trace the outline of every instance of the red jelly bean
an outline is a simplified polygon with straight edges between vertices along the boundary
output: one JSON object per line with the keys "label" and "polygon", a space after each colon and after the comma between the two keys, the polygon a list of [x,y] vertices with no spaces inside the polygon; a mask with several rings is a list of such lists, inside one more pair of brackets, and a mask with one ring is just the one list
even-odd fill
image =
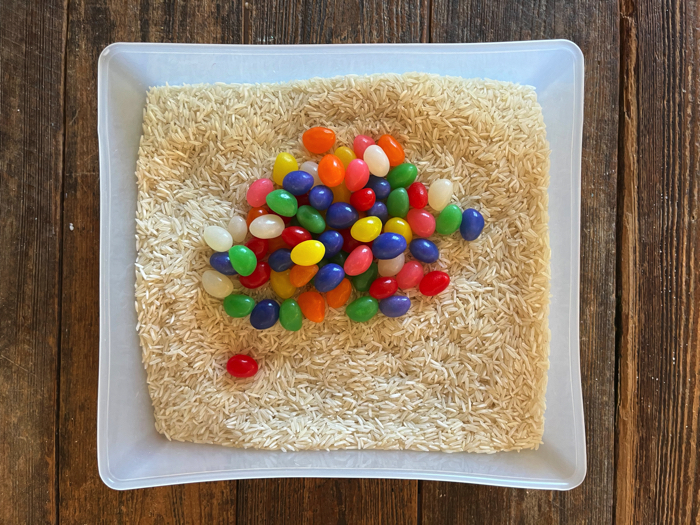
{"label": "red jelly bean", "polygon": [[408,196],[409,200],[409,205],[414,208],[421,209],[425,207],[428,203],[428,192],[426,188],[422,183],[418,182],[413,182],[407,189]]}
{"label": "red jelly bean", "polygon": [[313,239],[311,235],[306,229],[296,226],[289,226],[283,230],[281,236],[285,243],[290,247],[294,247],[300,243],[306,241]]}
{"label": "red jelly bean", "polygon": [[353,276],[358,275],[366,271],[371,265],[373,258],[372,250],[368,246],[360,245],[351,252],[344,263],[344,270],[346,275]]}
{"label": "red jelly bean", "polygon": [[295,197],[297,201],[298,207],[309,204],[309,198],[308,194],[302,194],[304,195],[295,196]]}
{"label": "red jelly bean", "polygon": [[226,368],[228,373],[235,377],[242,378],[246,378],[254,376],[257,372],[259,368],[257,362],[252,357],[242,354],[238,354],[230,358],[227,363]]}
{"label": "red jelly bean", "polygon": [[353,144],[353,149],[356,156],[361,159],[363,158],[365,150],[370,146],[375,144],[375,141],[371,137],[364,135],[359,135],[354,138]]}
{"label": "red jelly bean", "polygon": [[434,233],[436,225],[436,221],[433,215],[426,211],[421,209],[411,209],[407,214],[406,219],[412,231],[416,236],[425,238],[429,237]]}
{"label": "red jelly bean", "polygon": [[350,199],[350,204],[358,211],[365,211],[370,209],[374,204],[376,200],[375,194],[373,190],[369,188],[365,188],[355,192],[351,194]]}
{"label": "red jelly bean", "polygon": [[416,261],[410,261],[405,263],[402,268],[396,276],[396,279],[399,287],[403,290],[414,288],[419,285],[424,276],[424,271],[420,263]]}
{"label": "red jelly bean", "polygon": [[246,247],[248,247],[255,254],[257,261],[261,261],[268,253],[268,241],[265,239],[253,238],[246,243]]}
{"label": "red jelly bean", "polygon": [[368,243],[363,243],[357,240],[352,237],[350,229],[345,229],[343,230],[339,230],[339,233],[343,236],[344,242],[342,250],[350,254],[353,250],[359,246]]}
{"label": "red jelly bean", "polygon": [[398,284],[396,279],[392,277],[379,277],[370,285],[369,294],[376,299],[379,300],[389,297],[395,294],[398,289]]}
{"label": "red jelly bean", "polygon": [[419,291],[426,296],[434,296],[440,293],[446,289],[450,282],[450,278],[447,273],[439,271],[431,271],[422,278],[419,287]]}
{"label": "red jelly bean", "polygon": [[241,285],[249,289],[253,289],[258,288],[268,282],[270,278],[271,272],[270,265],[266,262],[259,262],[253,272],[248,276],[239,276],[239,281]]}

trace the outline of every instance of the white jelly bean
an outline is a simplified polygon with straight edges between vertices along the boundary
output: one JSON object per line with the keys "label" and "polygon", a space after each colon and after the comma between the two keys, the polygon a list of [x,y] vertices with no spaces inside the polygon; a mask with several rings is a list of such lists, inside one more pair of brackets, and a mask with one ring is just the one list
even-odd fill
{"label": "white jelly bean", "polygon": [[318,163],[311,161],[305,161],[299,168],[299,170],[304,171],[312,175],[314,179],[314,186],[321,185],[323,184],[320,179],[318,175]]}
{"label": "white jelly bean", "polygon": [[378,261],[378,272],[380,276],[384,277],[388,277],[395,276],[401,270],[404,265],[405,259],[404,253],[402,253],[393,259],[381,260]]}
{"label": "white jelly bean", "polygon": [[453,192],[453,182],[446,179],[438,179],[430,184],[430,187],[428,193],[428,202],[431,208],[437,211],[442,211],[450,202]]}
{"label": "white jelly bean", "polygon": [[226,297],[232,293],[234,288],[230,279],[226,276],[214,270],[206,270],[202,276],[202,283],[205,291],[214,297],[222,299]]}
{"label": "white jelly bean", "polygon": [[229,250],[233,244],[233,239],[231,234],[224,228],[217,226],[209,226],[205,228],[203,236],[205,241],[210,248],[217,252],[224,252]]}
{"label": "white jelly bean", "polygon": [[281,217],[273,214],[266,214],[253,220],[250,225],[250,233],[255,237],[262,239],[270,239],[275,238],[281,235],[285,227],[284,223]]}
{"label": "white jelly bean", "polygon": [[246,236],[248,229],[246,221],[243,217],[239,216],[234,216],[230,221],[228,225],[228,231],[231,235],[235,243],[239,243],[243,242]]}
{"label": "white jelly bean", "polygon": [[376,145],[370,145],[365,151],[362,158],[369,168],[370,173],[378,177],[384,177],[388,174],[390,167],[390,162],[386,154],[380,146]]}

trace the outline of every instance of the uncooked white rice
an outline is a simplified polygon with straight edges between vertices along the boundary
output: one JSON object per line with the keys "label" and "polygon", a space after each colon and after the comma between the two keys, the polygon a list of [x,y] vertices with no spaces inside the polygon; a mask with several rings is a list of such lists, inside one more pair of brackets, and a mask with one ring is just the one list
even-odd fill
{"label": "uncooked white rice", "polygon": [[[136,294],[140,337],[158,431],[173,440],[281,450],[369,448],[485,452],[537,448],[542,439],[549,349],[548,310],[550,273],[547,204],[549,151],[541,109],[533,88],[489,80],[474,80],[414,73],[316,79],[278,84],[159,87],[149,90],[136,175],[138,180]],[[301,332],[287,332],[278,324],[264,332],[253,329],[247,319],[232,319],[225,314],[221,301],[205,294],[200,283],[211,252],[201,238],[206,225],[226,226],[233,214],[246,214],[245,191],[255,178],[269,177],[277,153],[288,151],[301,161],[321,158],[307,154],[300,140],[303,131],[318,124],[335,129],[339,144],[351,145],[355,134],[391,134],[403,144],[409,161],[417,165],[422,183],[445,177],[455,181],[455,204],[480,209],[487,223],[480,239],[465,243],[458,234],[434,237],[442,257],[429,269],[445,269],[453,279],[447,290],[433,299],[410,290],[413,305],[407,316],[393,320],[380,314],[364,325],[351,322],[341,310],[330,310],[321,325],[305,320]],[[249,352],[260,364],[259,374],[248,380],[233,379],[224,369],[229,356]],[[275,298],[268,285],[250,294],[255,298]],[[234,277],[235,289],[246,292]]]}

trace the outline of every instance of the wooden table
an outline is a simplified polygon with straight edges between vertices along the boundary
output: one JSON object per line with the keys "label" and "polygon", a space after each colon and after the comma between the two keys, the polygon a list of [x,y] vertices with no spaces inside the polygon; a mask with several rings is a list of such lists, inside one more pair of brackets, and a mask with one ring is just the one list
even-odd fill
{"label": "wooden table", "polygon": [[[698,447],[700,398],[700,229],[698,225],[700,176],[700,0],[513,0],[361,0],[357,3],[328,0],[175,1],[169,0],[0,0],[0,447],[0,523],[98,523],[394,523],[409,524],[476,523],[700,523],[700,463]],[[448,42],[524,40],[567,37],[582,47],[586,60],[585,119],[583,149],[581,283],[581,357],[588,451],[588,476],[581,486],[569,492],[528,491],[436,482],[365,480],[299,479],[208,483],[123,492],[111,491],[99,480],[96,463],[96,405],[98,350],[99,177],[96,114],[96,65],[103,47],[117,41],[249,43]]]}

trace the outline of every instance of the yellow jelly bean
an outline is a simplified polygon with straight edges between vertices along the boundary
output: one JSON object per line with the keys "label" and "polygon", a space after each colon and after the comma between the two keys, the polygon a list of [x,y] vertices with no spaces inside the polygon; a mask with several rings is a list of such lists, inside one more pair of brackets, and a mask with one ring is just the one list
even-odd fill
{"label": "yellow jelly bean", "polygon": [[412,230],[410,226],[406,220],[396,217],[395,217],[388,220],[384,227],[384,232],[396,233],[403,236],[408,244],[412,241],[413,235]]}
{"label": "yellow jelly bean", "polygon": [[382,228],[382,223],[380,218],[374,216],[370,216],[357,220],[351,228],[351,236],[355,239],[361,242],[370,242],[377,238],[381,232]]}
{"label": "yellow jelly bean", "polygon": [[311,266],[316,264],[322,259],[325,254],[325,247],[321,242],[314,240],[308,240],[298,244],[292,249],[291,258],[295,264],[303,266]]}
{"label": "yellow jelly bean", "polygon": [[334,196],[333,203],[339,202],[343,202],[348,203],[350,200],[351,193],[348,189],[344,181],[338,185],[331,188]]}
{"label": "yellow jelly bean", "polygon": [[290,281],[290,270],[286,270],[282,272],[271,271],[270,276],[270,285],[274,292],[282,299],[287,299],[293,296],[296,291],[296,287],[293,286]]}
{"label": "yellow jelly bean", "polygon": [[351,161],[357,158],[354,152],[351,148],[345,146],[341,146],[335,150],[334,155],[340,159],[346,169]]}
{"label": "yellow jelly bean", "polygon": [[282,152],[278,154],[273,167],[273,175],[272,175],[274,182],[280,186],[282,186],[284,177],[291,172],[299,169],[297,161],[291,154]]}

